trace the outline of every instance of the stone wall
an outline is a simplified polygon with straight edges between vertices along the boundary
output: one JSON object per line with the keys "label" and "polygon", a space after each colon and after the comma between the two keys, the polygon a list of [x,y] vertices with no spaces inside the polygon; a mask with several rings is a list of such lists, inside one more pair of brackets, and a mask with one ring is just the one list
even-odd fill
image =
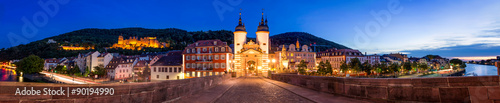
{"label": "stone wall", "polygon": [[[35,102],[68,103],[157,103],[167,101],[174,101],[185,96],[188,96],[199,91],[215,86],[230,78],[230,75],[219,75],[217,76],[212,76],[206,77],[177,80],[157,82],[134,83],[124,84],[107,84],[85,85],[60,84],[42,83],[30,83],[8,82],[0,82],[0,103],[28,103]],[[41,90],[44,88],[49,88],[58,89],[62,86],[65,91],[68,86],[70,91],[74,88],[114,88],[114,95],[110,96],[96,95],[85,96],[81,95],[57,96],[44,95],[34,96],[29,96],[15,95],[16,90],[17,88],[24,89],[25,86],[30,90],[32,86],[36,90]]]}
{"label": "stone wall", "polygon": [[451,77],[429,78],[407,78],[403,79],[395,78],[348,78],[328,77],[310,76],[290,74],[272,74],[271,79],[315,90],[329,93],[338,94],[350,97],[373,100],[380,102],[450,102],[459,103],[463,102],[484,103],[500,102],[500,91],[499,76],[487,76],[465,77]]}

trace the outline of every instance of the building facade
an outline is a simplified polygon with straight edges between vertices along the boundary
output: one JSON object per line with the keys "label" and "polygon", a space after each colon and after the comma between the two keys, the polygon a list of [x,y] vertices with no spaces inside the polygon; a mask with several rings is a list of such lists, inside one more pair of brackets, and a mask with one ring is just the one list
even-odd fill
{"label": "building facade", "polygon": [[184,71],[182,61],[183,61],[182,57],[182,51],[174,51],[168,53],[164,56],[160,57],[155,63],[151,65],[151,79],[152,81],[167,80],[175,80],[184,79]]}
{"label": "building facade", "polygon": [[368,60],[367,59],[360,51],[351,49],[340,49],[332,48],[334,49],[329,49],[325,51],[321,52],[318,53],[318,56],[320,56],[322,62],[330,62],[331,65],[334,72],[337,71],[339,72],[340,70],[340,66],[344,63],[349,63],[352,59],[357,58],[359,59],[361,63],[362,63]]}
{"label": "building facade", "polygon": [[105,68],[107,72],[108,75],[106,76],[112,80],[127,79],[133,77],[133,64],[134,66],[137,62],[136,58],[118,57],[117,58],[113,58],[110,62]]}
{"label": "building facade", "polygon": [[262,17],[258,27],[257,26],[256,38],[255,42],[251,40],[247,42],[247,34],[245,26],[242,22],[241,16],[241,12],[240,14],[239,23],[236,27],[234,33],[234,68],[237,76],[250,75],[262,75],[266,76],[269,69],[269,65],[271,61],[269,59],[269,53],[270,53],[269,49],[271,44],[269,38],[269,28],[266,20],[268,19],[264,20],[264,13],[262,13]]}
{"label": "building facade", "polygon": [[316,64],[316,53],[312,51],[312,50],[309,46],[305,45],[300,46],[299,40],[297,40],[296,44],[284,45],[279,46],[277,50],[275,51],[274,52],[274,56],[271,56],[271,67],[275,67],[275,71],[281,72],[296,71],[300,62],[303,61],[307,64],[307,69],[310,70],[315,70]]}
{"label": "building facade", "polygon": [[185,72],[187,77],[200,77],[214,75],[219,75],[229,71],[231,66],[232,56],[233,58],[232,50],[227,44],[227,43],[217,39],[218,40],[201,40],[187,46],[184,50],[182,55],[183,65],[184,63]]}

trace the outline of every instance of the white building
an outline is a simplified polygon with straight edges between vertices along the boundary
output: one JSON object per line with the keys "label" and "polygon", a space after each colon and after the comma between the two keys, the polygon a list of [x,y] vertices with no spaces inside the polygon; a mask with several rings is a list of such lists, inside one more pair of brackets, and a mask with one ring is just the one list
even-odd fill
{"label": "white building", "polygon": [[55,58],[50,58],[52,59],[45,59],[44,66],[44,70],[54,69],[58,64],[59,60]]}
{"label": "white building", "polygon": [[97,65],[103,65],[105,68],[113,58],[113,55],[109,53],[103,53],[101,54],[97,57],[98,61]]}
{"label": "white building", "polygon": [[165,56],[163,56],[159,59],[153,64],[151,66],[151,80],[155,81],[162,80],[173,80],[184,79],[184,71],[182,61],[182,51],[172,51],[174,52],[170,52]]}
{"label": "white building", "polygon": [[85,59],[86,63],[85,66],[87,67],[92,71],[94,71],[94,67],[98,66],[99,62],[98,64],[98,59],[97,57],[101,54],[97,51],[93,52],[90,52],[86,54],[85,55]]}
{"label": "white building", "polygon": [[125,79],[133,77],[133,64],[134,66],[137,62],[137,59],[135,58],[117,57],[118,58],[113,58],[110,62],[105,68],[107,72],[108,75],[106,76],[112,80]]}

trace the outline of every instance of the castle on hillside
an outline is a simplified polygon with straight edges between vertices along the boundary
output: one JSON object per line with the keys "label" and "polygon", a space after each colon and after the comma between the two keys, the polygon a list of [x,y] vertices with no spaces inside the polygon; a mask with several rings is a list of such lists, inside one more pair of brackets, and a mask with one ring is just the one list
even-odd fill
{"label": "castle on hillside", "polygon": [[145,37],[141,38],[135,37],[129,37],[129,39],[123,39],[123,36],[119,36],[118,39],[118,43],[112,44],[114,45],[110,48],[120,48],[125,49],[140,50],[145,47],[154,48],[164,48],[166,43],[162,43],[158,41],[157,41],[156,37]]}

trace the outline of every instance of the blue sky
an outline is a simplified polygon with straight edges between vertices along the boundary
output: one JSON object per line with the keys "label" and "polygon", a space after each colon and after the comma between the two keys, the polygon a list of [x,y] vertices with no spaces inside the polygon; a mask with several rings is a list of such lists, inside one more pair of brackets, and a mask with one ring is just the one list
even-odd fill
{"label": "blue sky", "polygon": [[[262,7],[268,19],[271,35],[293,31],[308,32],[312,34],[361,51],[371,53],[383,53],[400,52],[419,57],[429,54],[437,54],[446,57],[488,57],[500,55],[500,12],[500,1],[496,0],[370,0],[317,0],[313,1],[297,0],[275,0],[271,1],[263,0],[148,0],[144,1],[122,0],[39,0],[43,2],[56,2],[58,7],[57,13],[48,13],[39,5],[37,0],[2,0],[0,6],[0,48],[5,48],[28,42],[33,41],[84,28],[102,28],[107,29],[133,27],[154,28],[158,29],[167,28],[177,28],[190,31],[209,30],[233,30],[237,23],[239,9],[242,8],[242,17],[250,37],[255,37],[256,28],[261,17]],[[25,24],[22,19],[23,17],[32,23],[34,15],[39,21],[46,20],[48,21],[34,24],[38,32],[24,31],[32,34],[23,34],[23,28]],[[390,20],[383,16],[374,17],[371,12],[379,13],[392,10],[390,7],[397,7],[398,13],[389,12]],[[360,36],[355,28],[359,28],[363,32],[369,32],[366,30],[379,31],[376,35],[370,36],[366,34]],[[364,37],[368,42],[359,43],[359,37]],[[376,18],[383,18],[385,26],[378,22]],[[374,28],[371,24],[378,24],[380,28]],[[227,10],[223,12],[216,12],[221,9]],[[46,14],[47,19],[43,18],[42,14]]]}

